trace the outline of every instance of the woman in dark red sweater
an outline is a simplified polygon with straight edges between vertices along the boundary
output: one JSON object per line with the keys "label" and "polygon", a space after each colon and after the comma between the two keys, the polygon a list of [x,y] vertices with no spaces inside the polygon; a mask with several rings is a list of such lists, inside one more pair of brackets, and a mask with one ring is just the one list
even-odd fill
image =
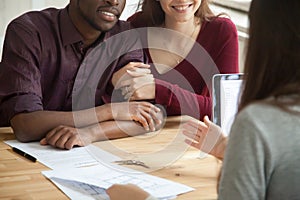
{"label": "woman in dark red sweater", "polygon": [[193,0],[188,2],[184,2],[176,0],[144,0],[142,6],[142,11],[135,14],[128,19],[134,27],[139,28],[144,46],[148,57],[151,71],[151,75],[146,73],[142,75],[142,70],[137,70],[138,66],[127,68],[130,70],[121,70],[114,75],[116,80],[125,73],[129,74],[131,79],[121,82],[118,88],[122,88],[123,94],[128,99],[132,100],[153,99],[156,103],[164,106],[168,115],[189,115],[198,119],[202,119],[206,115],[210,116],[212,108],[212,101],[210,93],[212,76],[217,73],[238,73],[238,40],[237,31],[235,26],[230,19],[223,17],[214,15],[208,6],[207,0]]}

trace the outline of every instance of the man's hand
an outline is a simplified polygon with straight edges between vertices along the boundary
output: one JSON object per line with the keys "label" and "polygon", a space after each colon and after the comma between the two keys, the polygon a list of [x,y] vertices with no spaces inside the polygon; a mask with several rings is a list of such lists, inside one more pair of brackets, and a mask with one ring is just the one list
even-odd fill
{"label": "man's hand", "polygon": [[155,131],[156,126],[161,124],[162,122],[159,118],[159,116],[160,108],[148,102],[122,102],[120,103],[112,103],[111,106],[112,115],[114,120],[132,120],[138,122],[143,126],[145,130],[150,131],[148,130]]}
{"label": "man's hand", "polygon": [[[72,149],[75,145],[78,146],[84,146],[90,143],[90,141],[88,141],[88,138],[84,138],[84,142],[82,135],[79,135],[83,133],[84,129],[79,129],[62,125],[55,128],[46,134],[45,138],[43,138],[40,142],[41,145],[50,145],[57,148],[64,149]],[[89,134],[84,134],[87,135]]]}

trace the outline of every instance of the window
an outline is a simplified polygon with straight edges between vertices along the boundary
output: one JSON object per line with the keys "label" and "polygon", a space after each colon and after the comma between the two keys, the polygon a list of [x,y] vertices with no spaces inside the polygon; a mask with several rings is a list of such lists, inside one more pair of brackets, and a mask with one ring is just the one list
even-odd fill
{"label": "window", "polygon": [[228,8],[229,8],[240,11],[247,12],[248,12],[250,6],[251,0],[212,0],[212,3]]}

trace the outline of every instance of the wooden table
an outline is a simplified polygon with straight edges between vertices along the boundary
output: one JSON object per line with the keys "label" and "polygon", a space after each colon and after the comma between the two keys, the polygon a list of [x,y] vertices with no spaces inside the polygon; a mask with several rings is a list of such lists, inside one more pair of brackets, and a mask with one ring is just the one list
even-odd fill
{"label": "wooden table", "polygon": [[[179,131],[179,124],[191,118],[186,117],[172,117],[168,119],[163,129],[159,131],[146,135],[115,140],[93,143],[98,146],[125,159],[128,158],[140,159],[152,168],[148,169],[136,166],[132,168],[157,176],[164,178],[190,186],[197,190],[180,195],[177,199],[217,199],[216,188],[216,184],[221,164],[218,160],[210,156],[198,159],[199,151],[193,148],[189,148],[183,144],[184,138]],[[2,141],[15,138],[10,128],[0,128],[0,199],[69,199],[54,184],[43,176],[40,172],[49,169],[39,162],[34,163],[12,152],[11,148]]]}

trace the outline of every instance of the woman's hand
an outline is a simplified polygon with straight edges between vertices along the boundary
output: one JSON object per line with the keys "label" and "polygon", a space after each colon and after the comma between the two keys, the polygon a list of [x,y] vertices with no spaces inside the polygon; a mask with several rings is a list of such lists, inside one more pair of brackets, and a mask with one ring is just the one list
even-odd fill
{"label": "woman's hand", "polygon": [[112,79],[112,83],[115,88],[115,89],[119,89],[121,86],[119,85],[122,81],[127,80],[132,78],[132,76],[131,75],[127,73],[127,70],[134,72],[141,75],[147,74],[151,74],[150,67],[150,65],[138,62],[130,62],[119,70],[113,74]]}
{"label": "woman's hand", "polygon": [[133,78],[125,80],[120,83],[120,86],[122,91],[122,95],[123,95],[125,99],[134,100],[147,100],[154,99],[155,97],[155,80],[152,74],[142,74],[135,71],[127,70],[127,73]]}
{"label": "woman's hand", "polygon": [[156,106],[148,102],[123,102],[119,103],[112,103],[111,106],[112,115],[114,120],[132,120],[138,122],[143,126],[145,130],[150,131],[148,130],[155,131],[155,127],[161,124],[162,123],[161,116],[161,109]]}
{"label": "woman's hand", "polygon": [[219,159],[223,160],[224,154],[226,148],[227,142],[227,138],[223,133],[221,128],[215,124],[210,121],[206,115],[204,118],[204,122],[198,121],[199,122],[191,121],[190,121],[184,124],[183,127],[182,133],[189,138],[185,140],[186,143],[204,152],[212,155],[218,158]]}
{"label": "woman's hand", "polygon": [[121,89],[124,99],[135,100],[145,100],[154,99],[155,97],[155,78],[154,80],[152,73],[151,75],[150,65],[145,64],[136,62],[131,62],[125,66],[118,71],[114,73],[113,77],[112,78],[112,83],[116,90],[117,89]]}
{"label": "woman's hand", "polygon": [[149,193],[148,193],[137,186],[132,184],[120,185],[122,184],[115,184],[106,190],[106,193],[110,196],[110,200],[125,200],[123,199],[130,200],[145,200],[149,195]]}

